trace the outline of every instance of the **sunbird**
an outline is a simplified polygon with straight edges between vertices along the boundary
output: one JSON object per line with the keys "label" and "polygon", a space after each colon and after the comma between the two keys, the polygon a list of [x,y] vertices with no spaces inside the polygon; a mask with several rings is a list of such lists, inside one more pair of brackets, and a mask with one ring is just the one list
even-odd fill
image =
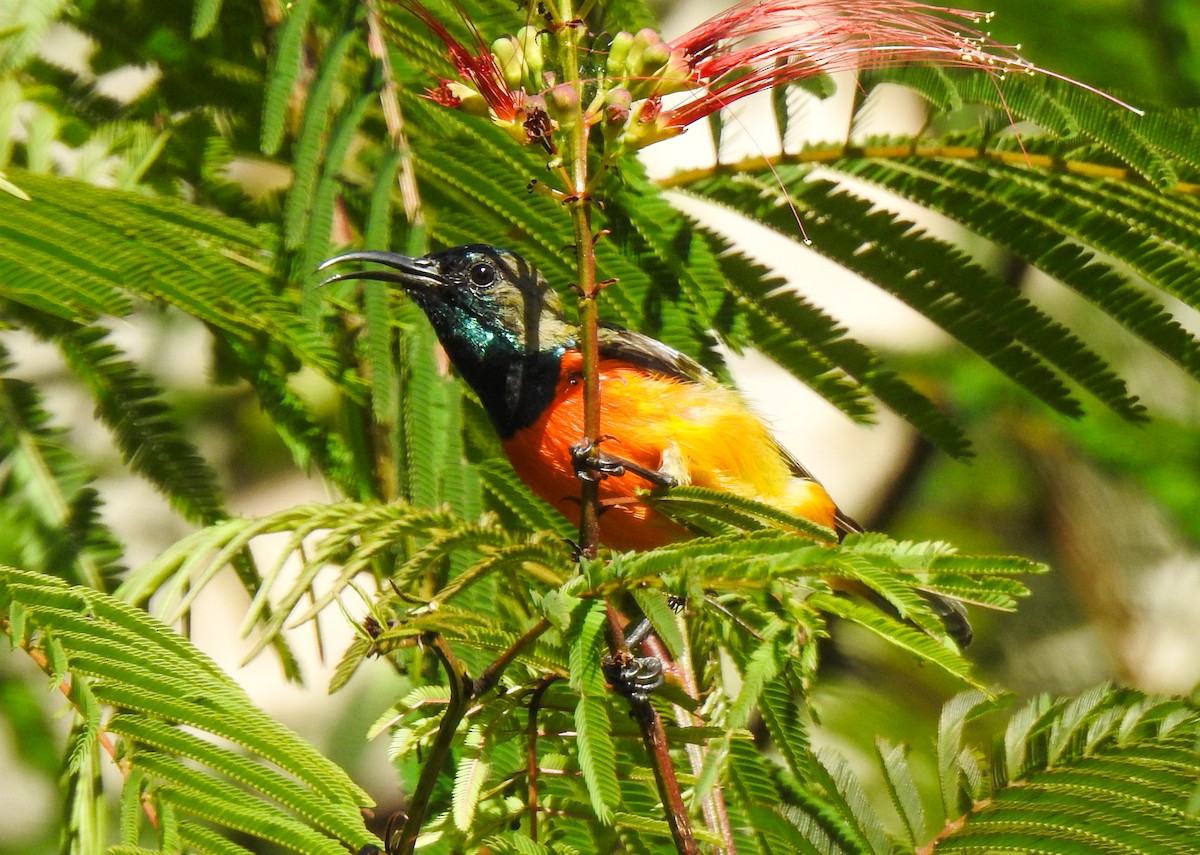
{"label": "sunbird", "polygon": [[[694,360],[662,342],[632,330],[603,322],[598,333],[602,439],[597,450],[584,444],[583,362],[578,328],[566,320],[559,295],[536,268],[515,253],[487,244],[470,244],[416,257],[381,251],[353,251],[325,261],[321,269],[348,262],[373,263],[388,269],[339,272],[327,282],[363,279],[399,284],[424,311],[456,371],[478,396],[517,475],[540,497],[577,525],[580,513],[580,473],[600,469],[600,541],[616,550],[645,550],[693,536],[643,500],[647,490],[690,484],[726,492],[768,504],[831,529],[839,539],[861,527],[841,511],[817,479],[787,451],[741,397]],[[922,592],[960,646],[970,642],[971,629],[960,604]]]}

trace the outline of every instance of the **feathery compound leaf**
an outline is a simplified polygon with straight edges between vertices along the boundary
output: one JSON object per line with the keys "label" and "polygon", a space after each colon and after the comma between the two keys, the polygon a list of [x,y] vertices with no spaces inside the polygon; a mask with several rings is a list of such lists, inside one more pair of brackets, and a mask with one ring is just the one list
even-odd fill
{"label": "feathery compound leaf", "polygon": [[[91,476],[68,447],[62,431],[51,427],[39,395],[28,383],[0,377],[0,454],[6,465],[0,475],[0,494],[5,500],[4,514],[10,524],[24,531],[26,536],[10,544],[24,552],[23,559],[46,572],[74,576],[78,581],[99,590],[107,589],[110,577],[122,569],[115,563],[123,548],[99,517],[99,498],[90,486]],[[0,370],[8,371],[7,354],[0,348]]]}
{"label": "feathery compound leaf", "polygon": [[807,519],[790,514],[772,505],[713,489],[688,486],[675,488],[645,498],[655,507],[681,522],[697,526],[701,531],[724,530],[760,530],[766,528],[784,529],[808,536],[819,542],[832,542],[836,540],[835,532]]}
{"label": "feathery compound leaf", "polygon": [[[304,106],[304,115],[293,160],[294,176],[284,207],[284,243],[290,250],[302,245],[313,208],[313,197],[322,163],[322,152],[331,111],[333,91],[347,53],[353,43],[354,31],[347,30],[338,34],[324,55],[314,84],[309,91]],[[283,41],[290,36],[286,29],[292,25],[293,19],[307,13],[297,5],[292,11],[284,25],[285,31],[281,36],[281,50]],[[271,92],[268,88],[268,108],[272,107]],[[322,237],[327,241],[329,233],[327,229]],[[268,128],[264,124],[264,141]]]}
{"label": "feathery compound leaf", "polygon": [[483,734],[480,728],[472,727],[461,744],[455,776],[452,799],[452,811],[455,826],[461,831],[466,832],[472,828],[476,809],[479,801],[482,788],[488,777],[490,765],[484,758]]}
{"label": "feathery compound leaf", "polygon": [[963,745],[964,729],[968,720],[978,715],[979,710],[991,704],[983,691],[968,691],[958,695],[943,707],[938,733],[937,746],[937,761],[943,810],[947,816],[955,816],[961,804],[961,771],[959,759],[965,749]]}
{"label": "feathery compound leaf", "polygon": [[[263,249],[266,234],[230,217],[224,217],[183,202],[97,188],[79,182],[24,174],[22,179],[36,196],[33,203],[22,203],[0,194],[0,222],[15,230],[0,242],[0,295],[76,323],[103,313],[126,315],[130,311],[129,293],[154,302],[164,301],[225,333],[230,346],[253,344],[259,362],[280,359],[281,348],[330,377],[338,377],[337,360],[329,346],[295,314],[294,307],[276,296],[263,269],[270,261]],[[12,254],[13,272],[4,271],[4,251]],[[261,334],[269,335],[272,345],[264,351]],[[40,251],[54,256],[43,263],[37,256]],[[72,288],[60,303],[54,296]]]}
{"label": "feathery compound leaf", "polygon": [[759,698],[765,687],[777,679],[787,655],[785,647],[768,640],[755,648],[742,670],[742,686],[728,712],[727,726],[732,729],[739,729],[746,726],[753,708],[757,705]]}
{"label": "feathery compound leaf", "polygon": [[1174,156],[1171,134],[1154,134],[1155,128],[1129,110],[1100,98],[1080,87],[1045,75],[1008,75],[999,79],[992,75],[980,74],[951,78],[930,69],[913,67],[879,72],[879,76],[917,90],[943,108],[965,103],[986,105],[1002,112],[1007,124],[1014,117],[1030,121],[1060,138],[1085,138],[1104,148],[1160,189],[1166,189],[1179,180],[1168,155]]}
{"label": "feathery compound leaf", "polygon": [[[16,602],[23,605],[27,622],[41,631],[39,645],[53,639],[60,644],[73,685],[89,687],[98,701],[122,711],[105,726],[138,747],[124,760],[143,774],[130,783],[140,788],[144,780],[156,781],[155,800],[175,811],[292,847],[294,851],[337,853],[347,845],[361,846],[373,840],[362,825],[359,807],[370,802],[339,768],[252,705],[241,689],[191,644],[143,612],[87,588],[71,587],[49,577],[4,568],[0,573],[0,606],[6,613]],[[250,756],[195,735],[194,729],[245,748]]]}
{"label": "feathery compound leaf", "polygon": [[727,322],[719,329],[737,347],[755,346],[851,417],[866,421],[873,411],[855,376],[842,363],[846,356],[858,362],[875,359],[874,353],[846,338],[846,331],[835,320],[794,292],[779,291],[785,282],[742,253],[733,250],[722,240],[720,261],[748,330],[739,336]]}
{"label": "feathery compound leaf", "polygon": [[499,458],[490,458],[475,466],[487,495],[514,515],[524,529],[531,532],[542,531],[552,532],[565,541],[577,537],[578,532],[565,518],[548,504],[533,494],[525,483],[518,478],[507,461]]}
{"label": "feathery compound leaf", "polygon": [[961,790],[945,773],[964,767],[949,756],[963,756],[961,729],[963,714],[977,705],[977,700],[952,701],[956,712],[944,715],[938,750],[945,780],[952,788],[950,823],[938,838],[937,851],[1100,851],[1189,853],[1200,836],[1200,820],[1187,808],[1200,780],[1200,756],[1195,748],[1200,730],[1200,709],[1185,701],[1102,686],[1076,697],[1053,702],[1037,698],[1012,718],[1003,753],[992,761],[997,767],[1007,763],[1007,772],[992,772],[993,786],[969,787],[977,792],[960,801]]}
{"label": "feathery compound leaf", "polygon": [[[1060,327],[1057,336],[1043,335],[1031,342],[995,321],[994,310],[1007,305],[1023,310],[1022,318],[1045,324],[1044,318],[1019,299],[1007,295],[1003,285],[945,245],[925,237],[912,226],[824,182],[797,180],[794,173],[784,168],[756,182],[700,181],[688,187],[691,191],[733,207],[787,235],[796,226],[775,185],[766,182],[784,179],[786,191],[805,207],[800,213],[814,237],[814,249],[879,285],[922,312],[1041,399],[1071,416],[1082,412],[1064,384],[1028,346],[1035,344],[1044,356],[1064,353]],[[1135,417],[1141,413],[1120,382],[1102,360],[1078,342],[1068,338],[1067,367],[1073,368],[1072,375],[1120,412]],[[871,389],[910,421],[916,416],[899,409],[898,403],[914,392],[902,393],[898,386],[891,401],[886,387]],[[931,425],[946,421],[927,410],[920,418]],[[861,370],[856,376],[870,387]],[[1086,358],[1086,367],[1077,367]]]}
{"label": "feathery compound leaf", "polygon": [[809,765],[812,761],[812,750],[806,723],[806,711],[803,707],[803,696],[798,689],[798,682],[792,670],[784,671],[781,679],[766,683],[760,696],[759,710],[768,729],[789,770],[796,779],[803,780]]}
{"label": "feathery compound leaf", "polygon": [[[837,161],[838,169],[872,182],[962,222],[964,226],[1014,252],[1067,285],[1194,376],[1200,376],[1200,343],[1175,320],[1160,302],[1067,238],[1122,260],[1152,283],[1194,305],[1200,298],[1194,283],[1200,263],[1186,236],[1176,232],[1182,220],[1194,224],[1200,215],[1193,200],[1157,194],[1129,184],[1036,172],[998,163],[912,158],[884,161],[869,159]],[[1006,322],[1014,333],[1127,418],[1138,418],[1139,412],[1120,405],[1112,394],[1124,392],[1059,324],[1045,325],[1017,301],[988,296],[1002,322]]]}
{"label": "feathery compound leaf", "polygon": [[876,739],[876,751],[884,776],[884,782],[896,813],[901,819],[907,840],[914,849],[926,833],[926,820],[918,789],[907,759],[908,749],[903,745],[890,745],[886,740]]}
{"label": "feathery compound leaf", "polygon": [[580,768],[583,772],[592,806],[598,820],[606,826],[614,822],[614,811],[621,806],[621,794],[617,785],[616,748],[612,740],[612,726],[609,715],[609,703],[601,666],[601,659],[606,652],[605,633],[607,622],[604,602],[586,599],[576,608],[572,622],[570,659],[572,688],[580,693],[575,710],[575,721]]}
{"label": "feathery compound leaf", "polygon": [[219,17],[223,0],[197,0],[193,13],[192,34],[192,39],[201,39],[210,34]]}
{"label": "feathery compound leaf", "polygon": [[928,635],[872,607],[860,603],[821,592],[815,592],[807,598],[806,603],[817,609],[856,623],[888,642],[942,668],[952,675],[973,686],[979,685],[970,672],[970,665],[952,645],[946,646]]}
{"label": "feathery compound leaf", "polygon": [[279,29],[277,43],[271,58],[271,67],[268,75],[263,112],[261,148],[264,154],[273,155],[278,151],[283,139],[288,107],[294,87],[299,77],[304,53],[302,46],[309,18],[315,5],[314,0],[300,0],[288,6],[288,14]]}
{"label": "feathery compound leaf", "polygon": [[70,368],[83,382],[97,402],[97,414],[109,426],[124,457],[134,471],[144,475],[158,487],[188,520],[210,524],[224,515],[223,501],[215,474],[183,432],[157,386],[131,363],[121,358],[120,351],[107,341],[107,331],[98,327],[84,327],[73,331],[53,330],[36,321],[32,326],[42,335],[56,340]]}
{"label": "feathery compound leaf", "polygon": [[885,855],[891,851],[883,826],[866,796],[861,783],[841,758],[827,750],[818,750],[816,754],[817,762],[812,767],[817,781],[823,783],[826,796],[839,801],[838,807],[845,811],[844,816],[854,824],[854,830],[859,839],[859,844],[865,852]]}
{"label": "feathery compound leaf", "polygon": [[[877,353],[846,335],[847,331],[792,290],[780,290],[783,281],[745,275],[749,270],[763,270],[738,254],[727,252],[722,257],[729,281],[737,288],[752,336],[747,342],[771,357],[852,417],[864,420],[871,412],[863,400],[863,392],[869,392],[921,430],[931,441],[955,456],[966,456],[970,446],[961,430],[932,403],[892,371],[886,369]],[[794,219],[783,220],[784,202],[773,185],[748,188],[718,180],[692,183],[685,189],[736,210],[771,227],[780,228],[785,235],[793,238]],[[848,408],[845,393],[833,397],[825,387],[827,379],[850,378],[855,385],[856,404]],[[829,367],[816,373],[796,370],[815,355]]]}

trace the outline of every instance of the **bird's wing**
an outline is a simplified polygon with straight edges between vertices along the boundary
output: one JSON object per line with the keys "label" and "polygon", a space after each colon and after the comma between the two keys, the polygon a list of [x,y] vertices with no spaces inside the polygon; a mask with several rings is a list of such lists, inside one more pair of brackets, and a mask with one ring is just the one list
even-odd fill
{"label": "bird's wing", "polygon": [[[657,373],[696,383],[717,382],[710,372],[690,357],[649,336],[615,325],[602,323],[599,332],[599,349],[601,357],[619,359]],[[794,476],[818,483],[818,479],[776,440],[772,440],[778,453],[787,463]],[[835,519],[839,539],[846,534],[863,530],[860,524],[838,508]]]}
{"label": "bird's wing", "polygon": [[[805,467],[785,448],[776,439],[775,444],[779,454],[785,459],[793,475],[797,477],[820,483],[816,477]],[[855,532],[863,532],[863,528],[857,521],[838,507],[835,511],[835,528],[839,541],[847,534]]]}
{"label": "bird's wing", "polygon": [[612,324],[600,323],[598,345],[601,358],[609,358],[621,360],[650,371],[694,383],[715,382],[713,375],[692,358],[657,340],[635,331]]}

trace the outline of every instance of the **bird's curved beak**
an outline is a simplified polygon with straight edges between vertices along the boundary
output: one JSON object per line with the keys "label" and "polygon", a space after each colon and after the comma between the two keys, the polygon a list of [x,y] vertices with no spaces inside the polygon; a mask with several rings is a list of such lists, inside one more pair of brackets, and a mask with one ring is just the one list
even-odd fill
{"label": "bird's curved beak", "polygon": [[360,270],[338,273],[324,280],[322,286],[346,280],[370,280],[395,283],[410,291],[428,290],[442,283],[439,265],[427,257],[412,257],[389,252],[368,250],[345,253],[326,260],[317,269],[323,271],[335,265],[350,262],[364,262],[386,266],[387,270]]}

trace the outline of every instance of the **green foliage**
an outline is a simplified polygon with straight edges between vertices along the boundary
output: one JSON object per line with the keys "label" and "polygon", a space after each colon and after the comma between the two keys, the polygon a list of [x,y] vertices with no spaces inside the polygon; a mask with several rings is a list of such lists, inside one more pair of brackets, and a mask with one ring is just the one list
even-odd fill
{"label": "green foliage", "polygon": [[[220,574],[232,566],[250,597],[241,620],[250,658],[271,646],[296,677],[288,631],[340,612],[359,626],[332,677],[332,691],[386,659],[404,674],[404,695],[381,717],[417,826],[400,832],[427,852],[668,852],[675,848],[642,732],[606,679],[611,609],[645,614],[677,668],[653,700],[699,841],[749,852],[1053,851],[1054,841],[1149,853],[1191,851],[1198,718],[1193,704],[1108,687],[1057,702],[1039,698],[1014,715],[995,752],[978,749],[974,721],[998,705],[930,607],[929,594],[1012,612],[1043,563],[864,533],[845,538],[764,503],[687,486],[645,499],[697,536],[656,550],[579,562],[571,543],[579,534],[511,472],[478,402],[443,366],[422,313],[386,284],[320,286],[319,262],[346,244],[418,254],[445,245],[487,241],[521,252],[574,305],[571,206],[530,186],[555,180],[542,147],[519,145],[503,127],[420,97],[449,68],[439,39],[399,4],[203,0],[184,7],[99,1],[19,3],[0,23],[0,128],[19,130],[0,141],[0,498],[4,531],[0,625],[66,696],[77,717],[63,759],[67,852],[97,851],[110,842],[100,771],[114,763],[123,777],[113,851],[249,852],[252,840],[299,852],[350,852],[372,841],[359,810],[371,801],[339,768],[264,714],[170,625],[186,623]],[[1052,277],[1122,332],[1122,347],[1147,345],[1167,357],[1186,390],[1200,377],[1200,347],[1176,308],[1200,309],[1199,116],[1194,108],[1153,109],[1142,119],[1092,94],[1046,77],[903,68],[863,75],[854,126],[891,84],[920,95],[930,114],[919,135],[859,139],[851,135],[654,181],[631,153],[592,157],[595,249],[603,318],[652,334],[724,376],[723,349],[756,349],[859,422],[882,403],[952,457],[969,456],[974,436],[929,377],[874,349],[718,230],[682,212],[676,191],[721,205],[800,245],[799,218],[816,252],[913,308],[1016,391],[1071,419],[1097,403],[1115,420],[1148,420],[1127,365],[1080,322],[1006,280],[994,257],[1004,252]],[[116,334],[125,320],[163,317],[204,331],[217,382],[252,401],[296,467],[322,478],[342,497],[247,518],[228,516],[227,483],[198,427],[195,408]],[[929,777],[917,763],[925,747],[877,742],[878,780],[862,780],[837,749],[814,746],[813,692],[835,624],[975,691],[946,706]],[[195,530],[131,570],[92,459],[20,364],[9,330],[51,343],[131,475],[148,480]],[[86,75],[38,56],[43,33],[66,14],[96,46]],[[460,6],[484,42],[542,20],[523,8],[468,2]],[[586,4],[586,23],[607,34],[654,24],[641,0]],[[773,96],[782,141],[834,81],[821,76]],[[147,62],[159,76],[129,102],[104,95],[93,74]],[[4,684],[0,712],[12,721],[33,721],[29,700]],[[430,3],[439,20],[477,49],[453,3]],[[972,245],[929,227],[928,213],[948,218],[971,235]],[[1196,485],[1175,471],[1172,492],[1183,514]],[[259,567],[251,550],[273,540],[279,548]]]}
{"label": "green foliage", "polygon": [[[979,713],[981,697],[966,695],[948,705],[943,714],[937,754],[942,784],[941,801],[947,823],[938,836],[937,852],[1035,851],[1049,847],[1124,848],[1140,852],[1188,852],[1200,829],[1200,823],[1188,803],[1200,780],[1196,749],[1200,710],[1186,701],[1102,686],[1077,697],[1052,701],[1043,695],[1012,715],[1001,742],[989,757],[964,739],[964,723]],[[897,800],[908,774],[903,754],[890,750],[888,788]]]}
{"label": "green foliage", "polygon": [[[245,832],[298,852],[343,852],[345,845],[363,845],[369,840],[357,807],[369,805],[370,800],[345,774],[306,743],[253,706],[239,687],[191,644],[148,615],[88,587],[70,587],[45,575],[0,568],[0,620],[13,643],[28,651],[66,695],[83,719],[72,752],[83,764],[97,745],[111,755],[125,773],[128,799],[146,809],[127,813],[122,830],[125,844],[137,844],[148,816],[161,846],[168,840],[203,850],[212,833],[200,830],[208,825]],[[213,737],[238,748],[212,742]]]}

